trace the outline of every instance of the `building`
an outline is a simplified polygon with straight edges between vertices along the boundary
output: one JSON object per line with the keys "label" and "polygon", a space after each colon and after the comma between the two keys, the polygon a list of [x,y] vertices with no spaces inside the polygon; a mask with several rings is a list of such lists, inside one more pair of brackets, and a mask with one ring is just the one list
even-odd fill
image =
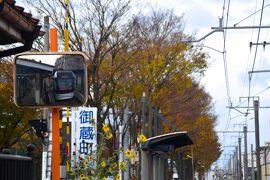
{"label": "building", "polygon": [[261,149],[261,156],[260,156],[261,158],[260,163],[261,161],[261,172],[262,180],[270,180],[270,142],[267,142],[266,141],[265,146],[260,147]]}
{"label": "building", "polygon": [[[39,20],[32,17],[32,14],[24,12],[24,8],[16,5],[16,1],[12,0],[0,0],[0,35],[1,33],[0,40],[0,46],[3,46],[3,48],[0,48],[0,58],[20,53],[27,51],[31,49],[34,41],[37,37],[43,35],[44,33],[40,31],[41,27],[39,24]],[[11,47],[7,46],[15,43],[21,43],[22,46]]]}

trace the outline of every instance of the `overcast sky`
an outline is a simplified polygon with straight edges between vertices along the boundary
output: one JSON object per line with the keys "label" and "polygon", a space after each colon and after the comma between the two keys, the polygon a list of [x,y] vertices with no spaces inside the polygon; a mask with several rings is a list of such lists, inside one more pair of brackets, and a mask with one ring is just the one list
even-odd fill
{"label": "overcast sky", "polygon": [[[228,92],[233,106],[239,105],[239,97],[247,97],[249,93],[249,80],[248,71],[252,71],[253,63],[254,65],[253,71],[264,70],[270,70],[269,54],[270,46],[258,46],[255,59],[256,46],[249,47],[250,42],[257,43],[258,29],[237,29],[235,30],[227,30],[225,43],[226,53],[227,70],[229,86]],[[254,131],[254,110],[250,109],[248,116],[243,116],[243,114],[237,111],[232,109],[230,115],[231,118],[228,118],[228,96],[225,78],[224,61],[223,54],[205,47],[203,50],[209,53],[210,57],[209,61],[210,65],[201,83],[213,98],[215,105],[215,111],[218,116],[218,120],[216,130],[221,131],[227,130],[232,131],[243,131],[243,124],[247,125],[249,131]],[[223,16],[225,27],[227,18],[228,6],[228,0],[225,0],[225,8],[223,14],[223,8],[224,0],[166,0],[143,0],[150,3],[155,7],[162,7],[172,9],[179,15],[184,14],[185,28],[185,32],[189,34],[196,32],[197,40],[212,31],[211,27],[218,27],[218,18]],[[261,11],[243,21],[242,20],[251,15],[262,8],[262,0],[255,1],[251,0],[231,0],[228,15],[228,27],[232,27],[235,23],[238,26],[259,26],[260,23]],[[270,82],[270,73],[253,73],[251,80],[250,93],[251,96],[259,96],[260,106],[270,106],[270,89],[268,89]],[[229,156],[224,154],[233,153],[234,148],[228,147],[227,146],[237,145],[239,133],[218,133],[221,142],[223,146],[224,152],[218,163],[219,166],[224,166],[225,161]],[[270,116],[269,109],[260,109],[259,113],[260,123],[260,135],[261,139],[260,144],[264,145],[265,141],[270,141]],[[219,51],[223,51],[224,43],[223,33],[216,32],[201,42],[206,46],[217,49]],[[270,10],[270,6],[264,9],[262,19],[261,25],[269,26],[270,22],[269,18]],[[269,42],[268,28],[260,30],[259,43],[264,41]],[[255,146],[254,132],[248,133],[248,148],[251,143]],[[238,109],[240,112],[247,112],[247,109]],[[269,5],[270,1],[265,1],[264,6]],[[244,103],[239,106],[246,106],[248,103]],[[253,106],[252,99],[249,104]],[[242,98],[242,101],[247,100],[247,98]]]}

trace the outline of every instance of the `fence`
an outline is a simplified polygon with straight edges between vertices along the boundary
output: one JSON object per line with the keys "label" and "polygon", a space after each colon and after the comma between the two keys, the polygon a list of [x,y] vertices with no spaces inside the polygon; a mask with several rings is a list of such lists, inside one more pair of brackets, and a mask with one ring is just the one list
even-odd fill
{"label": "fence", "polygon": [[0,154],[0,179],[3,180],[34,180],[35,178],[35,171],[34,160],[31,159],[35,156],[32,155],[34,155],[32,150],[30,146],[30,149],[28,149],[27,156],[23,156],[8,154]]}

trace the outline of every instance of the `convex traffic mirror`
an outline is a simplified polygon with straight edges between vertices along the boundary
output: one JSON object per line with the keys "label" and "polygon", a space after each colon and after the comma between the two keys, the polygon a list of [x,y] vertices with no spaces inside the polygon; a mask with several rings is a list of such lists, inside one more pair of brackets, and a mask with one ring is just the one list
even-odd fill
{"label": "convex traffic mirror", "polygon": [[69,107],[85,105],[87,98],[87,74],[86,57],[84,54],[77,52],[67,52],[63,53],[58,52],[54,53],[25,53],[15,56],[14,81],[14,98],[17,105],[21,107],[37,107],[41,106],[48,107],[52,106],[56,107],[71,106]]}

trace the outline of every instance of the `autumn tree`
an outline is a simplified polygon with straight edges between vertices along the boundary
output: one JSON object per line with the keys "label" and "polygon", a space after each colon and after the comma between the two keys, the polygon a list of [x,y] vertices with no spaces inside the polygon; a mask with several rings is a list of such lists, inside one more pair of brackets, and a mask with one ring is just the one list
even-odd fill
{"label": "autumn tree", "polygon": [[[176,88],[171,90],[170,92],[163,97],[163,103],[165,116],[169,119],[181,129],[186,130],[194,142],[194,145],[192,146],[193,160],[195,168],[201,175],[204,170],[210,168],[213,162],[215,162],[219,157],[221,153],[221,146],[218,141],[218,137],[215,131],[216,119],[218,118],[214,115],[213,108],[212,99],[198,83],[194,79],[188,88],[180,90]],[[183,149],[184,156],[191,155],[191,147]],[[168,98],[173,97],[175,98]]]}
{"label": "autumn tree", "polygon": [[19,141],[29,132],[31,127],[28,125],[28,121],[32,119],[38,118],[39,114],[39,111],[35,109],[20,108],[15,105],[13,99],[13,69],[12,62],[5,60],[0,60],[0,152],[4,148],[10,148],[16,144]]}
{"label": "autumn tree", "polygon": [[[135,28],[132,33],[135,46],[130,52],[139,52],[134,53],[132,63],[129,67],[129,71],[125,77],[120,80],[123,84],[121,94],[122,98],[131,99],[129,108],[134,112],[138,112],[137,115],[140,116],[140,106],[138,106],[143,92],[145,92],[148,99],[161,109],[165,116],[175,124],[180,130],[187,130],[194,141],[194,156],[195,162],[204,163],[206,169],[210,167],[213,162],[220,156],[220,145],[216,134],[214,130],[216,121],[216,117],[213,112],[212,99],[205,91],[195,79],[202,76],[207,67],[207,54],[204,53],[197,49],[192,50],[185,44],[181,43],[183,37],[188,38],[183,34],[182,25],[182,17],[175,16],[172,11],[164,11],[154,12],[148,16],[138,16],[134,19],[133,24]],[[206,152],[211,149],[211,155],[198,156]],[[135,125],[132,129],[136,128],[137,124],[133,123]],[[136,118],[131,121],[136,122]]]}
{"label": "autumn tree", "polygon": [[[82,51],[88,56],[92,64],[89,68],[89,83],[90,89],[88,105],[98,108],[98,112],[99,130],[103,121],[107,118],[113,102],[113,95],[117,81],[116,72],[124,68],[123,63],[117,63],[116,60],[118,54],[124,47],[125,42],[128,42],[128,35],[130,31],[130,26],[127,25],[130,0],[120,0],[116,1],[112,0],[94,0],[90,1],[85,0],[81,1],[70,1],[69,8],[69,40],[70,38],[69,46],[72,51]],[[55,1],[41,0],[36,1],[28,0],[28,4],[37,11],[40,15],[45,15],[49,16],[53,26],[57,27],[59,31],[60,37],[59,35],[60,42],[63,42],[63,36],[65,13],[65,5],[63,1],[59,0]]]}
{"label": "autumn tree", "polygon": [[[130,0],[93,0],[91,1],[84,0],[80,1],[70,1],[69,10],[69,15],[70,49],[82,51],[86,53],[92,63],[89,69],[89,79],[90,91],[88,104],[98,108],[99,127],[106,118],[112,112],[114,120],[109,122],[112,130],[115,136],[120,124],[123,124],[126,129],[130,128],[134,137],[133,144],[136,140],[136,134],[141,127],[140,121],[141,111],[141,97],[144,91],[147,97],[164,112],[166,117],[171,120],[182,130],[188,130],[196,144],[198,141],[198,155],[200,149],[204,147],[207,143],[206,141],[202,142],[203,136],[211,136],[212,141],[211,145],[217,154],[212,159],[206,160],[209,165],[214,161],[219,154],[219,146],[214,129],[215,121],[216,117],[212,113],[211,99],[195,80],[195,77],[201,77],[207,68],[207,54],[195,49],[191,49],[188,45],[181,42],[182,39],[191,38],[183,33],[183,16],[176,16],[173,11],[165,10],[153,10],[147,15],[143,14],[131,16],[130,11]],[[65,5],[63,1],[59,0],[54,1],[44,0],[28,1],[29,5],[35,8],[36,12],[42,15],[46,15],[50,17],[52,25],[58,28],[60,33],[60,42],[63,42],[63,34],[65,14]],[[203,134],[204,130],[202,124],[207,123],[209,126],[204,127],[212,129],[209,134]],[[130,112],[127,120],[123,122],[124,112],[128,108]],[[120,121],[116,120],[120,116]],[[197,156],[198,161],[201,158]]]}

